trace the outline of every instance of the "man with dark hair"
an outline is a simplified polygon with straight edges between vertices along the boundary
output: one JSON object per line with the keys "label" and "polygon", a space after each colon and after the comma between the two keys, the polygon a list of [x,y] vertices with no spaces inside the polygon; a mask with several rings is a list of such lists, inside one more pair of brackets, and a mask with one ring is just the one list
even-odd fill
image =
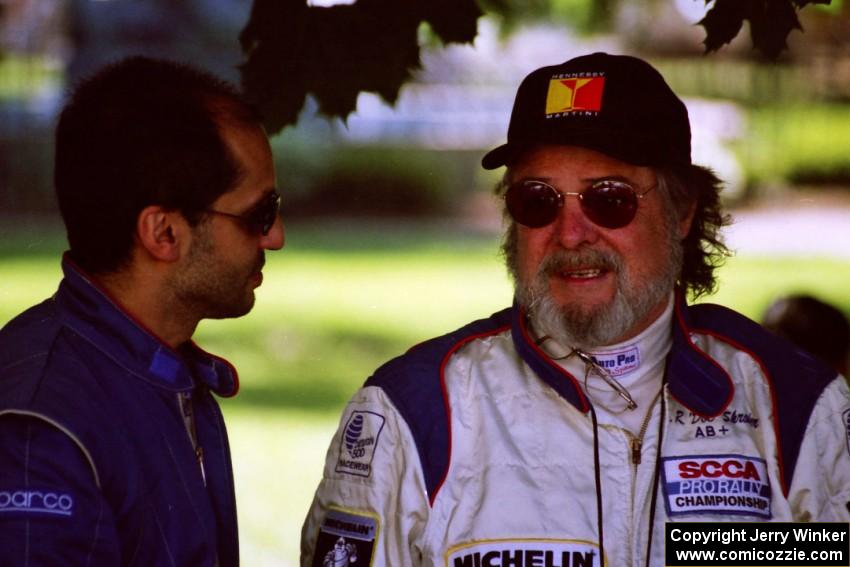
{"label": "man with dark hair", "polygon": [[418,346],[380,368],[348,404],[328,453],[325,470],[302,533],[302,563],[316,565],[340,535],[357,547],[358,558],[380,565],[589,565],[664,565],[664,523],[670,521],[844,521],[850,520],[850,455],[847,436],[850,394],[835,372],[777,341],[753,321],[715,305],[689,306],[685,299],[714,289],[714,269],[727,253],[718,235],[724,220],[719,203],[720,182],[712,172],[691,162],[689,121],[686,107],[654,68],[638,58],[597,53],[531,72],[519,87],[505,144],[483,157],[484,168],[508,167],[497,193],[504,199],[508,227],[503,249],[515,286],[514,307]]}
{"label": "man with dark hair", "polygon": [[12,319],[0,334],[0,563],[18,565],[238,565],[238,539],[232,468],[224,423],[214,396],[233,396],[239,387],[236,372],[227,362],[203,351],[190,340],[200,319],[244,316],[253,307],[255,288],[261,284],[265,250],[281,249],[284,240],[271,148],[258,118],[234,87],[194,67],[136,56],[107,67],[77,86],[60,117],[56,132],[55,187],[70,246],[62,261],[64,277],[55,296]]}

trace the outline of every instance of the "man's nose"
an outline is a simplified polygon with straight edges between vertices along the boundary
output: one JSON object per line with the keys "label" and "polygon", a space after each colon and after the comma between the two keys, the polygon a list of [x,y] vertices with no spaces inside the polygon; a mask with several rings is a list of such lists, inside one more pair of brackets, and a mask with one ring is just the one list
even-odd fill
{"label": "man's nose", "polygon": [[576,249],[585,244],[592,244],[599,238],[598,228],[586,215],[582,209],[579,197],[572,195],[565,195],[564,202],[554,222],[557,240],[562,247],[569,250]]}
{"label": "man's nose", "polygon": [[278,216],[269,232],[261,237],[260,245],[263,249],[276,250],[281,249],[285,243],[285,230],[283,222],[280,216]]}

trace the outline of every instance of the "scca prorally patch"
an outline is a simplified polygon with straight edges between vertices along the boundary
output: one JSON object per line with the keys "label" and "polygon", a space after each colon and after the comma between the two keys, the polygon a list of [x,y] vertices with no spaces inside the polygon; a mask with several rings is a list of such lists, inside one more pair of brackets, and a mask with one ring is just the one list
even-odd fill
{"label": "scca prorally patch", "polygon": [[663,470],[665,502],[669,516],[696,514],[744,515],[771,518],[771,490],[765,461],[759,458],[730,454],[726,455],[700,455],[667,457],[663,458]]}
{"label": "scca prorally patch", "polygon": [[329,509],[321,525],[317,539],[312,567],[334,567],[367,566],[371,565],[375,543],[378,537],[379,523],[377,516],[372,514],[336,509]]}
{"label": "scca prorally patch", "polygon": [[386,419],[380,414],[367,411],[353,411],[346,422],[341,441],[339,457],[335,470],[338,472],[366,477],[371,475],[373,457]]}
{"label": "scca prorally patch", "polygon": [[446,567],[520,566],[573,567],[578,566],[599,567],[603,564],[600,560],[598,546],[591,542],[572,540],[504,539],[468,543],[452,547],[446,555]]}
{"label": "scca prorally patch", "polygon": [[74,508],[74,499],[70,493],[45,490],[21,489],[0,490],[0,514],[18,513],[55,516],[73,516]]}

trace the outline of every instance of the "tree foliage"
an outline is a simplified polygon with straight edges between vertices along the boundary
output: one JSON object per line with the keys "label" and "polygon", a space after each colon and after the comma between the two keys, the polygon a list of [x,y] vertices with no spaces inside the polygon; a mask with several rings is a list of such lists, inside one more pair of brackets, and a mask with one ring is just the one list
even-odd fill
{"label": "tree foliage", "polygon": [[810,4],[830,4],[831,0],[705,0],[707,5],[714,4],[699,23],[706,29],[706,37],[704,43],[707,52],[716,51],[733,40],[739,33],[745,20],[749,22],[752,45],[769,59],[775,59],[787,46],[787,37],[792,30],[803,30],[796,12]]}
{"label": "tree foliage", "polygon": [[[315,98],[323,115],[345,119],[355,110],[358,93],[366,91],[378,93],[389,105],[396,102],[401,87],[420,66],[420,27],[425,23],[442,43],[471,42],[477,34],[477,21],[484,11],[499,15],[511,23],[521,18],[574,10],[576,6],[586,4],[586,0],[358,0],[354,4],[324,7],[309,6],[306,0],[254,0],[250,18],[239,37],[246,59],[241,69],[243,87],[264,115],[269,132],[275,133],[295,123],[308,94]],[[831,0],[702,0],[710,7],[700,23],[706,30],[704,44],[707,52],[715,52],[738,35],[744,22],[748,20],[753,46],[768,58],[776,58],[787,46],[786,40],[790,31],[802,29],[796,12],[810,4],[829,4]],[[590,0],[593,21],[608,21],[618,1],[642,1],[638,0]]]}
{"label": "tree foliage", "polygon": [[309,7],[304,0],[255,0],[249,22],[240,34],[240,43],[248,58],[241,68],[243,87],[265,115],[269,131],[276,132],[295,121],[308,93],[314,96],[323,114],[345,118],[355,109],[358,93],[365,91],[376,92],[391,105],[397,100],[400,88],[420,65],[419,28],[424,21],[443,42],[472,42],[477,32],[477,19],[482,13],[475,0],[358,0],[355,4],[326,7]]}

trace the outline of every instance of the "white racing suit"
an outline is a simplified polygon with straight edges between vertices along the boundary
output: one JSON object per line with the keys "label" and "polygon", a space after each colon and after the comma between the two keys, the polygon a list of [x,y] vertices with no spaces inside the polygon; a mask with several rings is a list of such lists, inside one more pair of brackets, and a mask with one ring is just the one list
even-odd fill
{"label": "white racing suit", "polygon": [[324,474],[302,532],[302,565],[318,565],[339,540],[356,547],[360,565],[389,566],[505,567],[510,566],[587,567],[610,566],[664,565],[664,522],[676,521],[850,521],[850,393],[843,378],[733,311],[713,305],[687,306],[679,296],[673,318],[673,342],[666,364],[664,392],[654,405],[643,442],[640,464],[634,462],[629,431],[596,416],[579,383],[531,342],[520,308],[508,309],[416,347],[380,368],[350,400],[328,451]]}

